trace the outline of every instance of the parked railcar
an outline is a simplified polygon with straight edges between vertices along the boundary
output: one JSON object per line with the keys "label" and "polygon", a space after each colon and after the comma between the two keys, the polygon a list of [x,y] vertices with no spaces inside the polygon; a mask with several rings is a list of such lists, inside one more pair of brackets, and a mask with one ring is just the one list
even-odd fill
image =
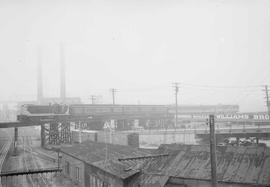
{"label": "parked railcar", "polygon": [[31,116],[36,116],[51,115],[55,115],[60,114],[58,115],[67,114],[69,113],[69,107],[66,105],[54,104],[52,105],[22,105],[21,108],[20,115]]}
{"label": "parked railcar", "polygon": [[71,105],[67,106],[67,105],[54,104],[52,105],[23,105],[21,108],[21,116],[47,116],[64,115],[68,115],[81,117],[86,116],[119,116],[123,115],[130,116],[135,115],[139,116],[160,115],[168,115],[168,107],[164,105],[88,105],[90,104]]}
{"label": "parked railcar", "polygon": [[70,105],[69,109],[70,115],[76,116],[80,116],[97,115],[95,116],[102,115],[131,115],[138,114],[136,115],[147,114],[167,114],[168,110],[168,107],[164,105]]}
{"label": "parked railcar", "polygon": [[123,110],[121,105],[70,105],[69,110],[70,115],[77,116],[81,116],[96,115],[100,115],[117,114],[122,114],[123,112]]}
{"label": "parked railcar", "polygon": [[123,108],[124,114],[166,114],[168,110],[168,107],[164,105],[123,105]]}

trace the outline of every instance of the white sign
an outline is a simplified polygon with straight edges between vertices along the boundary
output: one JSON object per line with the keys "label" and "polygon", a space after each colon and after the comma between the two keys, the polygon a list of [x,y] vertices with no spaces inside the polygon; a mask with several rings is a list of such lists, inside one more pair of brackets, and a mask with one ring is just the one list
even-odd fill
{"label": "white sign", "polygon": [[[263,121],[270,120],[270,118],[268,114],[219,114],[214,116],[216,116],[216,119],[225,120],[252,120]],[[181,119],[208,119],[209,117],[209,115],[207,114],[193,114],[189,115],[178,115],[178,118]]]}

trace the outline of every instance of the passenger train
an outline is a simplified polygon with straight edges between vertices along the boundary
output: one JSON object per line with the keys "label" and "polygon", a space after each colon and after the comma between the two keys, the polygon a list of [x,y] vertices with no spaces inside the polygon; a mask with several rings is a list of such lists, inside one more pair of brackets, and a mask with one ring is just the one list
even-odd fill
{"label": "passenger train", "polygon": [[[44,120],[51,119],[58,116],[66,116],[78,118],[108,117],[113,116],[121,116],[152,117],[168,117],[173,119],[175,112],[175,107],[172,105],[116,105],[100,104],[96,105],[90,104],[75,104],[67,105],[61,104],[43,105],[39,105],[27,104],[21,106],[20,114],[18,116],[18,120],[21,121],[32,119],[39,120],[37,119]],[[198,106],[179,108],[179,115],[188,113],[193,114],[202,114],[207,115],[212,108],[218,108],[214,105],[212,106]],[[233,108],[230,113],[235,114],[235,107],[230,107],[226,105],[224,106],[217,106],[221,109]],[[188,122],[193,120],[187,119]],[[220,115],[220,111],[216,112]],[[221,114],[227,113],[226,109],[225,112]],[[190,109],[187,112],[186,109]],[[204,109],[207,108],[207,111]]]}
{"label": "passenger train", "polygon": [[41,116],[60,115],[83,116],[89,116],[94,115],[92,116],[107,115],[120,115],[149,114],[167,114],[169,108],[165,105],[92,105],[86,104],[68,105],[54,104],[52,105],[25,105],[21,106],[20,115],[23,116]]}

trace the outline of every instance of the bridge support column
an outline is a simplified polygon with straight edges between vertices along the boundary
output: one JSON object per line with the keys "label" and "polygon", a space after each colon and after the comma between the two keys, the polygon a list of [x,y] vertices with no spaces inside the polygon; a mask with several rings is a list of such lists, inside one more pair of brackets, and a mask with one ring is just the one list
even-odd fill
{"label": "bridge support column", "polygon": [[45,124],[41,126],[41,141],[42,147],[46,146],[46,144],[54,145],[58,145],[62,143],[67,144],[71,144],[72,140],[71,138],[70,123],[66,122],[67,123],[62,122],[64,123],[53,122],[55,123],[46,124],[46,127]]}
{"label": "bridge support column", "polygon": [[60,143],[59,138],[59,124],[57,123],[51,123],[49,126],[49,135],[48,140],[49,138],[49,144],[58,145]]}
{"label": "bridge support column", "polygon": [[71,138],[70,123],[65,122],[67,123],[61,123],[60,130],[60,143],[71,144],[72,141]]}
{"label": "bridge support column", "polygon": [[41,147],[43,147],[44,149],[45,145],[45,140],[46,142],[45,137],[45,124],[42,124],[41,127]]}
{"label": "bridge support column", "polygon": [[240,138],[238,137],[236,137],[236,142],[238,147],[240,143]]}
{"label": "bridge support column", "polygon": [[14,142],[13,148],[14,146],[13,154],[15,157],[18,153],[17,149],[18,137],[18,129],[16,126],[14,129],[14,140],[13,144]]}
{"label": "bridge support column", "polygon": [[259,137],[256,137],[256,144],[259,144]]}

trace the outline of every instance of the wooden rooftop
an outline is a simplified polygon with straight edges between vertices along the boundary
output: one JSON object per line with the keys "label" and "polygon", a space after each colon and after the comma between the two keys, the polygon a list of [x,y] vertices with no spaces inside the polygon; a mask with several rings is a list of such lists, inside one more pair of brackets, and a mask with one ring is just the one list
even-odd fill
{"label": "wooden rooftop", "polygon": [[[164,179],[171,177],[193,180],[211,180],[211,170],[210,161],[209,146],[195,145],[182,145],[172,144],[170,145],[161,145],[157,152],[161,154],[167,153],[171,156],[153,159],[145,163],[143,170],[140,177],[137,180],[141,181],[141,185],[146,186],[154,185],[159,186],[164,186]],[[268,186],[270,185],[270,148],[260,147],[244,147],[222,146],[217,146],[217,177],[219,182],[224,183],[246,184]]]}

